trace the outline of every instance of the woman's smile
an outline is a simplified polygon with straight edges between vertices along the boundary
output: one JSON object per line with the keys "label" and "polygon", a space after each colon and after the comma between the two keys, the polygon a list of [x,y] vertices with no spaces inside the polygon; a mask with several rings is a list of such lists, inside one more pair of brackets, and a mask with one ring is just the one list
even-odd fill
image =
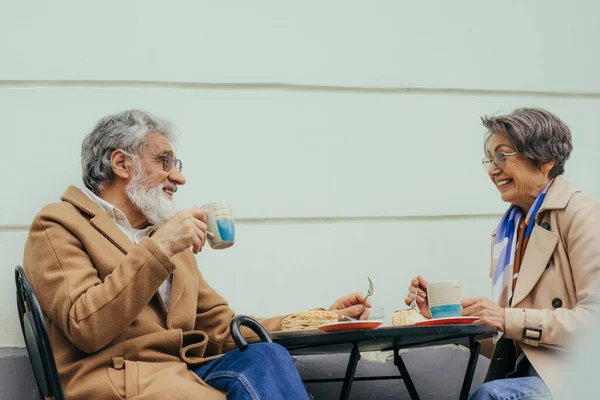
{"label": "woman's smile", "polygon": [[514,182],[514,180],[509,178],[507,179],[497,180],[496,183],[496,185],[499,191],[504,191],[511,188],[510,187]]}

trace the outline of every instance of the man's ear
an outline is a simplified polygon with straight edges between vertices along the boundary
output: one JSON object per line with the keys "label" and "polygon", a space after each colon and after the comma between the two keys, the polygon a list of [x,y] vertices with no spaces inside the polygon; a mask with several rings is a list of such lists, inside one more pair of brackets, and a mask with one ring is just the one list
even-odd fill
{"label": "man's ear", "polygon": [[556,164],[555,161],[549,161],[549,162],[542,164],[542,172],[544,172],[546,174],[550,173],[549,172],[555,165]]}
{"label": "man's ear", "polygon": [[119,177],[126,180],[130,178],[132,174],[132,164],[130,158],[124,153],[120,150],[115,150],[111,155],[110,161],[111,163],[111,168],[114,174]]}

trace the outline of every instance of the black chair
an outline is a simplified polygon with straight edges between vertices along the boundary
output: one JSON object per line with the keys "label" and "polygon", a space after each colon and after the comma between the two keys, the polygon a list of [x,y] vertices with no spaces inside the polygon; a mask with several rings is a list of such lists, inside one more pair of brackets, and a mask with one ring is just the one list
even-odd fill
{"label": "black chair", "polygon": [[15,275],[18,313],[23,334],[39,392],[42,399],[47,399],[64,400],[64,396],[60,382],[46,326],[44,320],[42,311],[37,298],[30,284],[29,283],[21,266],[15,267]]}
{"label": "black chair", "polygon": [[[40,305],[34,291],[29,283],[21,266],[16,266],[15,275],[18,313],[24,338],[38,388],[42,399],[64,400],[64,396],[60,382],[47,330]],[[241,325],[247,326],[255,332],[263,342],[272,342],[268,333],[258,321],[246,316],[237,316],[232,319],[230,327],[234,341],[240,350],[245,350],[248,345],[242,336],[240,330]]]}
{"label": "black chair", "polygon": [[272,343],[272,339],[266,330],[259,322],[252,318],[247,316],[242,315],[238,315],[233,318],[230,324],[230,331],[233,339],[236,345],[241,351],[245,350],[248,346],[248,344],[243,337],[240,330],[240,326],[246,326],[253,330],[263,342],[268,342]]}

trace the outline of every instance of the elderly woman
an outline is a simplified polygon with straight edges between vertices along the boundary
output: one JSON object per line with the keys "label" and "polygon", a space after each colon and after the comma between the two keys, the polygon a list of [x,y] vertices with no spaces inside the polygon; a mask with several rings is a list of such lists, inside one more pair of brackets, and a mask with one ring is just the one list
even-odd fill
{"label": "elderly woman", "polygon": [[[545,110],[521,108],[508,115],[482,118],[483,124],[488,130],[484,143],[486,155],[482,165],[504,201],[511,204],[493,233],[490,277],[493,281],[492,300],[483,297],[463,299],[463,316],[479,316],[479,322],[496,326],[500,333],[494,340],[496,346],[482,346],[491,360],[486,381],[470,398],[481,399],[551,398],[558,391],[562,374],[569,368],[564,356],[569,344],[585,327],[598,318],[598,300],[600,280],[600,207],[598,203],[575,188],[561,176],[572,148],[570,130],[558,117]],[[426,280],[419,276],[412,280],[405,302],[409,305],[415,297],[421,313],[429,317]]]}

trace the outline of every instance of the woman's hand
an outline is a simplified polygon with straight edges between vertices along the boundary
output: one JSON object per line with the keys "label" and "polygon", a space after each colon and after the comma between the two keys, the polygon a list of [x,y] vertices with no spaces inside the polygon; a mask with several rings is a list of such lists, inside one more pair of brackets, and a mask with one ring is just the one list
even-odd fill
{"label": "woman's hand", "polygon": [[463,316],[474,316],[479,317],[479,321],[474,322],[480,324],[488,324],[496,327],[499,331],[504,332],[505,330],[505,309],[501,307],[484,297],[466,298],[462,300]]}
{"label": "woman's hand", "polygon": [[420,312],[424,317],[428,318],[432,318],[430,311],[426,292],[427,288],[427,281],[419,275],[412,279],[409,287],[408,288],[408,293],[405,299],[406,305],[410,306],[414,298],[416,297],[416,302]]}
{"label": "woman's hand", "polygon": [[335,311],[339,316],[343,315],[363,320],[368,319],[371,304],[368,298],[365,301],[365,296],[361,293],[356,292],[349,295],[343,296],[336,300],[329,309],[329,311]]}

